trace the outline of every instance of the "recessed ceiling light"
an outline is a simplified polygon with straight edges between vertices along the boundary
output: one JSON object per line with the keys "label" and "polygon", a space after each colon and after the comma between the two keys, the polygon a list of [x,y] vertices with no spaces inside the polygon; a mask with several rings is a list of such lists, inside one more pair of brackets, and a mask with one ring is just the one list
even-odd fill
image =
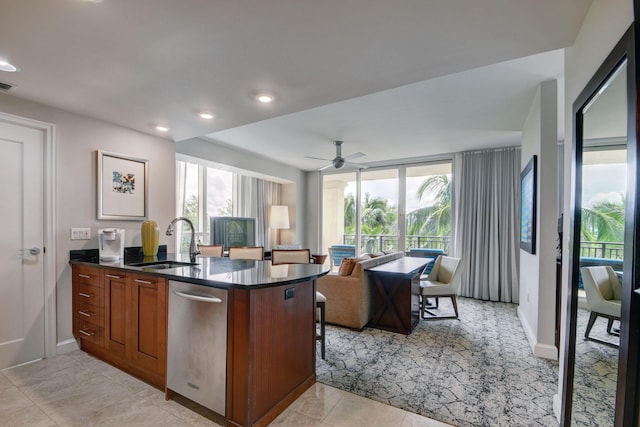
{"label": "recessed ceiling light", "polygon": [[214,114],[210,112],[200,112],[199,115],[202,118],[208,120],[210,120],[216,117],[215,114]]}
{"label": "recessed ceiling light", "polygon": [[168,132],[169,130],[169,128],[167,127],[158,125],[157,127],[156,125],[156,130],[157,130],[161,132]]}
{"label": "recessed ceiling light", "polygon": [[255,99],[260,102],[263,103],[270,103],[274,101],[276,97],[273,93],[265,92],[257,92],[255,95]]}
{"label": "recessed ceiling light", "polygon": [[3,59],[0,59],[0,71],[11,72],[15,72],[19,69],[17,67],[7,61]]}
{"label": "recessed ceiling light", "polygon": [[86,2],[98,4],[96,3],[100,3],[104,0],[85,0]]}

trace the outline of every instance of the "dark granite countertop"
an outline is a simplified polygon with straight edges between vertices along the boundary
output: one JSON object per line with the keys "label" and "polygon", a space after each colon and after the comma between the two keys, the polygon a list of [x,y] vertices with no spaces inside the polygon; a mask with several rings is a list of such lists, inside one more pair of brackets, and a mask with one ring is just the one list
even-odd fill
{"label": "dark granite countertop", "polygon": [[105,262],[99,260],[97,249],[70,251],[70,263],[125,270],[131,273],[143,273],[178,281],[220,288],[257,288],[277,286],[285,284],[291,284],[315,279],[328,273],[329,268],[322,265],[312,264],[285,264],[272,266],[270,261],[263,261],[241,260],[218,257],[209,257],[197,256],[196,265],[179,266],[160,270],[152,267],[138,266],[132,265],[146,262],[176,261],[186,263],[190,261],[188,256],[179,254],[166,254],[166,247],[158,251],[158,256],[147,258],[140,256],[141,251],[136,248],[126,248],[125,259],[113,262]]}

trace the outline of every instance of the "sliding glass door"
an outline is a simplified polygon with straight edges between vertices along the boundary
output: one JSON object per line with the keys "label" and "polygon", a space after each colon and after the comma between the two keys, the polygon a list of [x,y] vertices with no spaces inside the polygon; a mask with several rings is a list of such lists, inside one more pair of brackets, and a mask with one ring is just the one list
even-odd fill
{"label": "sliding glass door", "polygon": [[359,247],[360,253],[374,253],[383,251],[399,249],[398,220],[398,211],[399,189],[398,169],[386,169],[361,172],[360,223],[360,234]]}
{"label": "sliding glass door", "polygon": [[412,249],[441,250],[445,253],[449,253],[451,226],[451,176],[452,168],[451,162],[425,165],[406,168],[406,250],[411,251]]}
{"label": "sliding glass door", "polygon": [[424,250],[436,249],[449,253],[451,226],[451,182],[452,164],[451,160],[419,165],[389,167],[323,175],[323,252],[341,253],[332,259],[335,268],[343,256],[353,256],[363,253],[373,253],[390,250],[407,251],[420,248]]}

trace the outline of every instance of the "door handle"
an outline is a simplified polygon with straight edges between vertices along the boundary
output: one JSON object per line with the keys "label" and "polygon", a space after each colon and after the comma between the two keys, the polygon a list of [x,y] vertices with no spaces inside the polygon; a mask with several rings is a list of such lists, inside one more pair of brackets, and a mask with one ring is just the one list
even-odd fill
{"label": "door handle", "polygon": [[211,297],[193,294],[186,292],[185,292],[174,290],[173,293],[184,298],[196,301],[212,303],[223,303],[222,299],[215,297]]}
{"label": "door handle", "polygon": [[26,249],[21,249],[21,252],[27,252],[27,251],[32,255],[36,255],[40,254],[41,251],[40,248],[36,247],[32,247],[34,248]]}

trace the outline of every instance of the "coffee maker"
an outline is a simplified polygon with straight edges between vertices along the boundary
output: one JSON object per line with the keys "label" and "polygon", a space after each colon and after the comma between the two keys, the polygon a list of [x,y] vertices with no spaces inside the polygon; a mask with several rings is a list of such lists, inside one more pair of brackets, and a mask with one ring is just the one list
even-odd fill
{"label": "coffee maker", "polygon": [[99,229],[98,232],[99,254],[100,261],[117,261],[122,258],[124,258],[124,245],[125,229],[108,228],[110,229]]}

